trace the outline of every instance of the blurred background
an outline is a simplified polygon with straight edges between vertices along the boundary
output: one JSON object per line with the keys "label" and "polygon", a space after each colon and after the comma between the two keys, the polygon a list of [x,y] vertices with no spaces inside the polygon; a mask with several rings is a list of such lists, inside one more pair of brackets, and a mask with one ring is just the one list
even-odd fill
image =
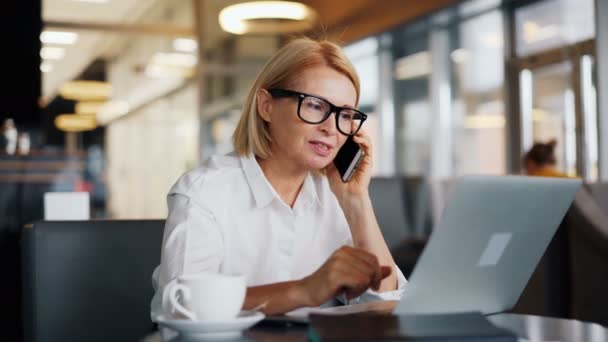
{"label": "blurred background", "polygon": [[608,175],[608,168],[602,168],[600,133],[608,124],[598,112],[597,12],[595,0],[502,1],[498,0],[437,1],[300,1],[295,8],[264,8],[262,3],[220,0],[29,0],[12,5],[4,20],[13,48],[3,56],[8,74],[0,112],[4,132],[16,131],[16,151],[3,151],[0,166],[2,184],[23,182],[21,204],[32,218],[41,212],[42,194],[50,189],[90,191],[93,218],[162,218],[166,216],[165,194],[178,176],[213,154],[231,151],[230,139],[246,91],[265,60],[292,36],[300,34],[333,39],[341,43],[358,70],[362,81],[361,108],[372,117],[366,125],[376,141],[376,175],[423,175],[436,182],[466,174],[498,174],[521,173],[521,156],[537,141],[556,140],[557,168],[564,173],[592,181]]}
{"label": "blurred background", "polygon": [[[24,225],[45,218],[45,192],[79,192],[88,194],[88,219],[164,219],[167,214],[165,195],[179,176],[212,155],[231,151],[231,137],[246,93],[264,62],[294,35],[333,39],[341,44],[359,72],[362,88],[360,108],[370,116],[365,125],[375,141],[375,177],[371,191],[378,219],[400,268],[408,275],[442,209],[453,179],[465,174],[523,174],[525,164],[522,157],[537,142],[554,142],[555,173],[583,178],[590,185],[608,181],[608,96],[608,64],[597,61],[608,61],[608,0],[381,0],[306,0],[276,3],[228,0],[23,0],[6,2],[0,15],[3,38],[0,115],[0,260],[9,279],[19,279],[20,232]],[[589,308],[595,297],[572,303],[548,313],[607,322],[606,302],[587,316],[570,308]],[[602,238],[593,238],[599,258],[584,265],[606,265],[608,233],[605,226]],[[0,318],[4,331],[20,333],[14,309],[7,309]],[[590,283],[605,292],[606,277],[592,271],[579,292],[584,297]],[[21,284],[0,281],[0,293],[19,293]],[[608,185],[596,192],[608,213]],[[18,295],[8,298],[7,308],[20,307]]]}

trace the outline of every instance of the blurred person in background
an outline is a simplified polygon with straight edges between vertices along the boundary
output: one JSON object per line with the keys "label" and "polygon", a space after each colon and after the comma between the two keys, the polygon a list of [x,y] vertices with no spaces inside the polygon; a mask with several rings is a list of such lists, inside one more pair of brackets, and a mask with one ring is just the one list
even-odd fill
{"label": "blurred person in background", "polygon": [[551,177],[569,177],[564,173],[560,172],[556,167],[557,160],[555,154],[555,149],[557,142],[554,138],[546,142],[536,142],[528,152],[524,156],[524,165],[526,174],[530,176]]}
{"label": "blurred person in background", "polygon": [[19,134],[18,141],[18,154],[22,156],[26,156],[29,154],[31,146],[31,141],[30,136],[28,132],[23,132]]}
{"label": "blurred person in background", "polygon": [[[358,74],[337,44],[300,38],[290,42],[276,53],[262,69],[250,90],[233,136],[234,153],[212,157],[201,166],[184,174],[168,193],[169,214],[165,226],[160,265],[153,273],[158,288],[152,303],[152,320],[159,314],[169,314],[171,309],[163,297],[163,289],[180,276],[201,273],[239,274],[245,276],[248,288],[243,309],[261,308],[267,314],[281,314],[300,307],[344,304],[380,300],[400,300],[407,280],[395,264],[377,223],[368,192],[372,169],[373,151],[369,135],[360,129],[367,116],[357,110],[360,89]],[[364,150],[365,156],[349,182],[343,182],[332,162],[349,135]]]}
{"label": "blurred person in background", "polygon": [[6,154],[10,155],[14,155],[16,151],[18,142],[18,132],[15,125],[13,119],[9,118],[4,121],[2,129],[2,135],[3,139],[2,143],[3,150]]}

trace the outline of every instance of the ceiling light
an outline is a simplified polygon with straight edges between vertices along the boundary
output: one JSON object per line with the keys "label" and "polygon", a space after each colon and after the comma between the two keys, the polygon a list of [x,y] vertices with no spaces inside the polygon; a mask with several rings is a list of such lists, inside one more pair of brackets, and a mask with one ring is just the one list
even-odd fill
{"label": "ceiling light", "polygon": [[198,43],[195,39],[187,38],[178,38],[173,41],[173,46],[176,51],[192,53],[197,51],[198,47]]}
{"label": "ceiling light", "polygon": [[189,78],[194,76],[194,68],[188,68],[171,66],[152,64],[148,64],[145,69],[145,75],[150,78],[160,79],[164,79],[171,78],[169,79],[184,78]]}
{"label": "ceiling light", "polygon": [[106,102],[100,101],[81,101],[76,103],[75,108],[75,112],[78,114],[82,114],[95,115],[100,112],[104,105],[105,107]]}
{"label": "ceiling light", "polygon": [[53,70],[53,66],[50,62],[46,61],[43,61],[40,66],[40,71],[44,73],[47,73],[52,71]]}
{"label": "ceiling light", "polygon": [[109,2],[112,0],[73,0],[71,1],[78,2],[92,3],[99,4],[104,4]]}
{"label": "ceiling light", "polygon": [[314,10],[307,6],[298,2],[282,1],[252,1],[233,5],[226,7],[220,11],[219,18],[220,25],[225,31],[236,34],[253,33],[259,33],[294,32],[306,30],[314,24],[314,20],[316,16]]}
{"label": "ceiling light", "polygon": [[77,81],[71,81],[64,84],[59,90],[59,93],[63,98],[81,101],[102,101],[108,99],[111,94],[111,86],[108,82],[92,81],[84,81],[81,80]]}
{"label": "ceiling light", "polygon": [[398,59],[395,64],[395,78],[399,80],[413,79],[425,76],[430,74],[432,69],[431,62],[431,56],[430,52],[426,51],[415,53]]}
{"label": "ceiling light", "polygon": [[486,47],[493,48],[501,48],[503,45],[503,37],[496,33],[489,33],[481,36],[481,41]]}
{"label": "ceiling light", "polygon": [[450,56],[455,63],[463,63],[467,61],[470,56],[469,52],[463,48],[459,48],[451,52]]}
{"label": "ceiling light", "polygon": [[60,47],[46,47],[46,46],[41,48],[40,53],[41,58],[45,60],[58,60],[62,59],[65,55],[65,49]]}
{"label": "ceiling light", "polygon": [[198,60],[196,56],[191,54],[181,53],[157,53],[152,57],[151,62],[153,64],[166,66],[177,67],[184,67],[182,68],[193,67],[197,65]]}
{"label": "ceiling light", "polygon": [[47,44],[58,44],[67,45],[74,44],[78,38],[78,34],[73,32],[55,31],[43,31],[40,35],[40,39],[42,43]]}
{"label": "ceiling light", "polygon": [[500,115],[466,115],[464,123],[464,128],[469,129],[481,129],[498,128],[502,128],[505,126],[506,120],[504,116]]}
{"label": "ceiling light", "polygon": [[61,114],[55,118],[54,122],[56,127],[60,130],[67,132],[78,132],[94,130],[97,126],[96,116],[92,115],[70,114]]}
{"label": "ceiling light", "polygon": [[124,101],[112,101],[105,104],[101,109],[97,115],[97,120],[100,124],[104,125],[116,119],[125,115],[130,111],[130,107],[128,102]]}
{"label": "ceiling light", "polygon": [[197,64],[198,60],[195,55],[183,53],[155,53],[146,67],[145,72],[146,76],[152,78],[188,78],[193,76],[195,72],[195,67]]}
{"label": "ceiling light", "polygon": [[525,42],[529,44],[536,43],[540,41],[549,39],[554,37],[559,34],[559,27],[554,25],[541,26],[537,23],[532,21],[528,21],[523,24],[523,37]]}

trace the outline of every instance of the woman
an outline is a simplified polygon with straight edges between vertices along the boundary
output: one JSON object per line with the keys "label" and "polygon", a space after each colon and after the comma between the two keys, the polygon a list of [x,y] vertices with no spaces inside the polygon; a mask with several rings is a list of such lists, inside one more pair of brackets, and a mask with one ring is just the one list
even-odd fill
{"label": "woman", "polygon": [[[371,171],[372,151],[370,137],[361,130],[365,115],[355,110],[359,97],[359,80],[354,68],[336,44],[302,38],[291,42],[278,51],[262,69],[250,91],[233,138],[235,153],[211,158],[202,166],[183,175],[172,188],[168,196],[169,214],[165,229],[158,279],[158,290],[152,305],[152,314],[163,312],[159,296],[166,285],[180,275],[204,272],[217,272],[225,274],[245,274],[248,286],[244,310],[261,306],[266,314],[284,313],[300,307],[321,305],[335,298],[345,303],[376,300],[398,300],[407,282],[394,262],[377,224],[368,192]],[[353,136],[366,155],[352,179],[345,184],[331,162],[349,135]]]}
{"label": "woman", "polygon": [[569,176],[557,170],[556,165],[555,149],[557,142],[554,138],[545,143],[541,142],[536,142],[530,150],[524,155],[524,166],[527,175],[545,177],[556,177],[560,178]]}

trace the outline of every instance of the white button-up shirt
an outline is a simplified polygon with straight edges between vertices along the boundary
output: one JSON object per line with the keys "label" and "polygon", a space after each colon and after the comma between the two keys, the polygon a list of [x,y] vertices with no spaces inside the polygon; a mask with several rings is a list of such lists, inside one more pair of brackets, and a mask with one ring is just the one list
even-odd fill
{"label": "white button-up shirt", "polygon": [[[160,264],[153,276],[157,291],[152,302],[152,318],[164,312],[161,303],[162,292],[166,285],[181,275],[203,272],[218,272],[224,274],[245,275],[248,287],[300,279],[309,275],[318,269],[336,249],[344,245],[353,245],[351,233],[343,212],[330,188],[326,177],[309,173],[292,208],[283,202],[266,178],[253,155],[246,157],[229,154],[210,158],[205,164],[183,175],[172,188],[168,195],[169,214],[165,225]],[[369,290],[353,302],[360,302],[378,300],[397,300],[401,297],[406,281],[401,271],[395,266],[398,277],[398,290],[380,293]]]}

